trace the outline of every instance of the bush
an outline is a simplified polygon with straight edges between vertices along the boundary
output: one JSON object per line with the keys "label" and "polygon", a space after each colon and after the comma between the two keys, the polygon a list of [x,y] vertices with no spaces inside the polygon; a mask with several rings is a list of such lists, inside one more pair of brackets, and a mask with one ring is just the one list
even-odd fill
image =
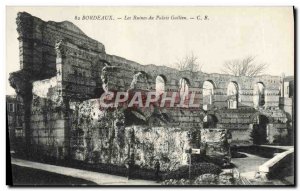
{"label": "bush", "polygon": [[181,180],[172,179],[166,180],[162,182],[162,185],[232,185],[236,184],[234,183],[235,181],[232,175],[221,173],[219,176],[214,174],[204,174],[197,177],[195,177],[195,179],[190,181],[189,179],[179,179]]}
{"label": "bush", "polygon": [[192,183],[195,185],[217,185],[219,181],[218,178],[218,176],[214,174],[204,174],[196,178],[194,182]]}
{"label": "bush", "polygon": [[[213,174],[217,175],[217,174],[221,173],[221,168],[214,164],[210,163],[200,163],[196,164],[193,164],[191,167],[191,179],[193,179],[201,175],[206,174]],[[167,172],[163,177],[164,180],[170,179],[174,179],[178,180],[183,179],[188,179],[189,177],[189,166],[183,166],[178,169],[174,171]]]}

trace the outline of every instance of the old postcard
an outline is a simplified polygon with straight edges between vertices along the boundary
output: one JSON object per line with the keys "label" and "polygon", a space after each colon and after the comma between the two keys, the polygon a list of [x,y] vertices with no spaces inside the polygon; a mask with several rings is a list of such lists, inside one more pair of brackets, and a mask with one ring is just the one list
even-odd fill
{"label": "old postcard", "polygon": [[6,11],[6,69],[7,77],[6,114],[10,156],[8,172],[11,176],[13,186],[31,185],[54,186],[71,185],[102,186],[130,185],[157,186],[295,186],[294,159],[295,122],[294,107],[294,7],[58,7],[19,7],[7,6]]}

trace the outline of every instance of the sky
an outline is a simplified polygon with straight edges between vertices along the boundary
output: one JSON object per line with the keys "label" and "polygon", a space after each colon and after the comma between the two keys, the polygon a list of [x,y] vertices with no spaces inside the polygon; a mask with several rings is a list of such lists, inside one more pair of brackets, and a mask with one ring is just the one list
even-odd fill
{"label": "sky", "polygon": [[[9,73],[19,70],[19,46],[17,38],[16,24],[15,20],[18,12],[25,11],[46,21],[50,20],[59,22],[68,20],[78,26],[88,36],[104,44],[107,54],[117,55],[142,64],[164,65],[176,68],[175,62],[192,53],[198,58],[198,62],[202,65],[202,71],[208,73],[220,73],[225,60],[241,59],[247,56],[254,56],[257,63],[267,63],[269,67],[265,74],[280,75],[284,72],[286,76],[294,74],[294,35],[293,12],[292,7],[158,7],[150,7],[146,8],[138,7],[7,7],[6,14],[6,78],[8,83]],[[195,18],[187,20],[124,20],[125,17],[134,17],[134,15],[141,16],[165,17],[169,16]],[[111,15],[116,20],[76,20],[74,16],[81,17],[88,15]],[[14,90],[7,83],[6,90],[8,94],[14,94]],[[209,20],[196,20],[197,16],[207,16]]]}

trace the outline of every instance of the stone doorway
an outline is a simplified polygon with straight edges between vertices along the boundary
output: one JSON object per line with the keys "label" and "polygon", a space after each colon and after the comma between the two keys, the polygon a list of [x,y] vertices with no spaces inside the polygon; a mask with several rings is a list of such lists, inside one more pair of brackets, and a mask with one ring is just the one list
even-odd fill
{"label": "stone doorway", "polygon": [[261,115],[257,116],[257,123],[253,125],[253,129],[251,135],[253,142],[253,144],[261,145],[262,144],[266,144],[267,142],[267,126],[269,122],[268,118],[264,115]]}
{"label": "stone doorway", "polygon": [[212,114],[209,114],[205,116],[203,120],[203,128],[217,128],[217,126],[218,120],[216,116]]}

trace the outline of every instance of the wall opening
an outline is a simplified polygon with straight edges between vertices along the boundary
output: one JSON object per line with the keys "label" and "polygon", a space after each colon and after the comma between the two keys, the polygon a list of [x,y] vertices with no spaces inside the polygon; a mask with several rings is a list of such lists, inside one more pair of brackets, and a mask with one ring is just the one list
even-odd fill
{"label": "wall opening", "polygon": [[215,115],[209,114],[207,115],[203,118],[203,128],[216,128],[218,121],[217,117]]}
{"label": "wall opening", "polygon": [[252,141],[253,139],[253,144],[258,144],[258,145],[262,144],[266,144],[267,142],[267,126],[269,122],[269,119],[264,115],[258,115],[257,118],[257,123],[253,125],[253,129],[251,135]]}
{"label": "wall opening", "polygon": [[227,91],[227,98],[228,108],[231,109],[237,109],[238,107],[239,95],[239,91],[238,84],[235,82],[231,82],[228,84]]}
{"label": "wall opening", "polygon": [[179,82],[179,89],[180,99],[187,98],[187,97],[189,93],[189,87],[190,83],[189,83],[188,79],[184,78],[181,78]]}
{"label": "wall opening", "polygon": [[261,82],[259,82],[254,85],[253,94],[254,107],[264,106],[265,104],[265,87],[263,83]]}
{"label": "wall opening", "polygon": [[202,91],[203,97],[203,109],[206,110],[207,110],[209,104],[210,106],[213,102],[214,89],[214,85],[212,81],[205,81],[203,84],[202,90],[204,91]]}
{"label": "wall opening", "polygon": [[160,75],[156,77],[156,95],[158,95],[158,96],[164,93],[165,91],[165,87],[166,81],[164,77]]}

